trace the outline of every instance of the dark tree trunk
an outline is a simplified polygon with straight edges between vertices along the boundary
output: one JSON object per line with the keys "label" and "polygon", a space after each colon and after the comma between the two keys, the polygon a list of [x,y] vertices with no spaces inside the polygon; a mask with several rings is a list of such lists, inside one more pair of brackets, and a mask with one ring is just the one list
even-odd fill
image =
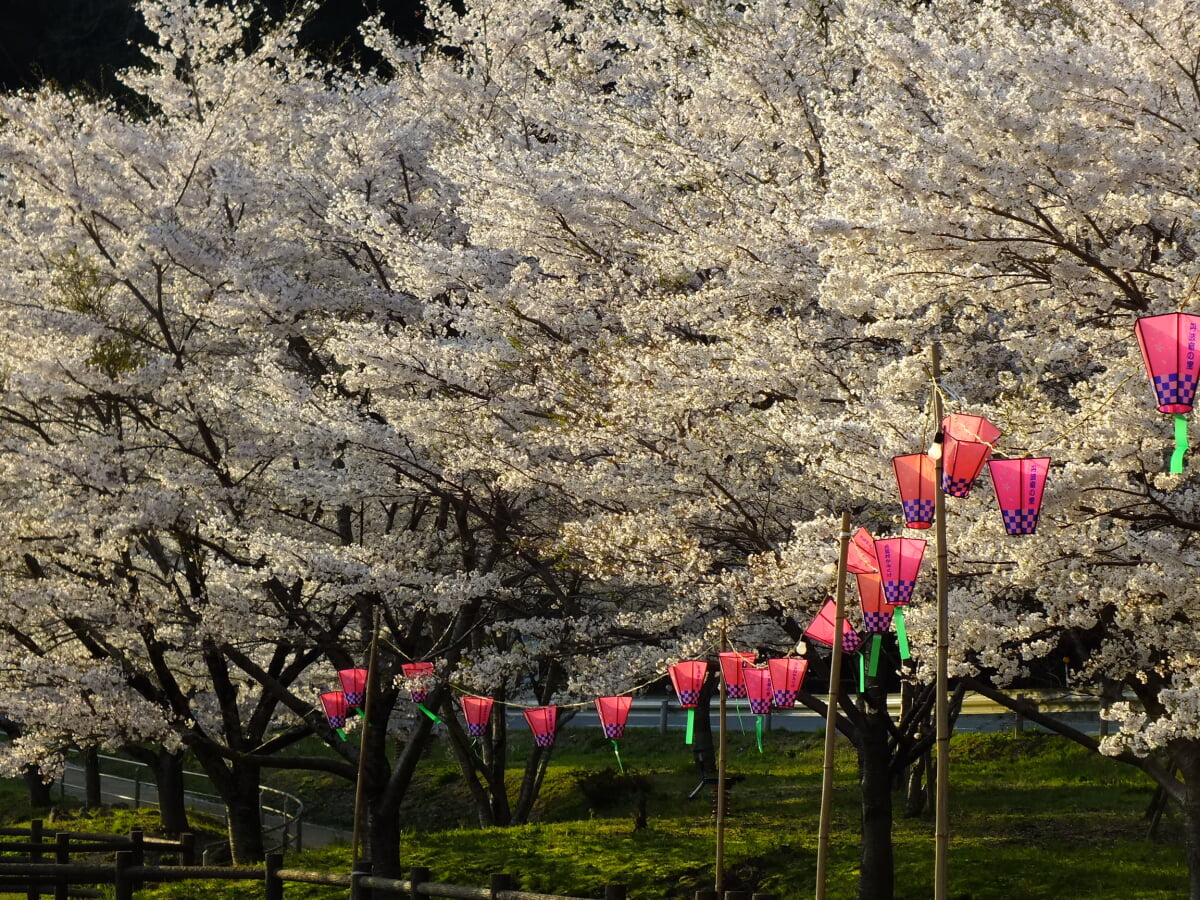
{"label": "dark tree trunk", "polygon": [[239,763],[234,766],[229,781],[231,789],[223,797],[227,807],[229,844],[233,865],[243,865],[261,862],[265,857],[265,849],[259,792],[260,768],[256,765]]}
{"label": "dark tree trunk", "polygon": [[894,889],[894,863],[892,841],[892,785],[886,692],[879,680],[869,685],[866,699],[868,707],[861,726],[858,748],[861,795],[861,849],[858,900],[892,900]]}
{"label": "dark tree trunk", "polygon": [[53,805],[53,798],[50,784],[43,781],[40,771],[33,765],[25,767],[21,772],[28,791],[30,806],[37,808],[45,808]]}
{"label": "dark tree trunk", "polygon": [[91,809],[100,808],[102,804],[101,778],[99,756],[97,748],[93,746],[85,748],[82,752],[84,768],[85,796],[85,806]]}
{"label": "dark tree trunk", "polygon": [[183,755],[159,749],[152,764],[159,801],[160,824],[165,834],[175,837],[190,830],[186,805],[183,762]]}
{"label": "dark tree trunk", "polygon": [[1200,749],[1188,753],[1182,758],[1177,760],[1184,785],[1183,820],[1185,842],[1185,853],[1189,876],[1189,900],[1200,900]]}

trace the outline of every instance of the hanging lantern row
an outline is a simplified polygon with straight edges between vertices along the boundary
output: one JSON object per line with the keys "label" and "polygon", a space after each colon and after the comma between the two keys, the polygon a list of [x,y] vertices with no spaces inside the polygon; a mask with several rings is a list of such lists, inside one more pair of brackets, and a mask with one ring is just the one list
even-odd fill
{"label": "hanging lantern row", "polygon": [[[949,497],[966,498],[986,463],[989,470],[1006,533],[1010,535],[1033,534],[1036,528],[1046,479],[1051,460],[1045,457],[1013,459],[990,459],[993,447],[1001,432],[984,417],[952,414],[944,418],[942,424],[944,464],[943,469],[943,489]],[[919,453],[895,457],[892,461],[907,528],[927,529],[933,523],[935,463],[927,454]]]}

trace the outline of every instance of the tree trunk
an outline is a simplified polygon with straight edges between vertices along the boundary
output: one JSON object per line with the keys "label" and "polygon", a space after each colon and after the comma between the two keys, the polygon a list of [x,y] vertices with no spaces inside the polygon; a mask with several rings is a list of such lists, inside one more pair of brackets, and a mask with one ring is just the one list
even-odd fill
{"label": "tree trunk", "polygon": [[265,849],[261,815],[259,778],[260,770],[257,765],[236,763],[229,779],[231,790],[223,791],[227,808],[229,845],[233,865],[245,865],[261,862],[265,857]]}
{"label": "tree trunk", "polygon": [[36,766],[31,765],[25,767],[22,771],[22,776],[27,787],[30,805],[36,808],[46,808],[53,805],[53,797],[50,784],[42,780],[41,773]]}
{"label": "tree trunk", "polygon": [[183,755],[160,749],[155,755],[152,765],[155,779],[159,803],[160,824],[165,834],[175,837],[190,830],[187,813],[184,780]]}
{"label": "tree trunk", "polygon": [[1187,861],[1189,876],[1189,900],[1200,900],[1200,750],[1188,753],[1178,761],[1184,785],[1183,820],[1185,843],[1185,856]]}
{"label": "tree trunk", "polygon": [[95,746],[83,748],[82,755],[84,767],[85,797],[85,806],[90,809],[95,809],[102,806],[101,776],[98,750]]}
{"label": "tree trunk", "polygon": [[888,719],[885,688],[875,679],[869,686],[867,697],[868,709],[862,724],[858,748],[861,794],[861,849],[858,900],[892,900],[894,888],[894,862],[892,842],[892,804],[891,753],[889,747]]}

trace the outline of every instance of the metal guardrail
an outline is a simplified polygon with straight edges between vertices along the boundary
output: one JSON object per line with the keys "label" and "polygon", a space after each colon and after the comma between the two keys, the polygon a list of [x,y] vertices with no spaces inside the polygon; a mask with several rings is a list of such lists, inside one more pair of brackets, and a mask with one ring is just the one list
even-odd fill
{"label": "metal guardrail", "polygon": [[[282,790],[260,785],[259,804],[264,826],[264,839],[278,834],[278,842],[270,850],[303,850],[303,826],[304,804],[298,797]],[[132,778],[101,770],[101,796],[112,802],[130,803],[135,809],[144,806],[158,807],[157,788],[148,765],[135,760],[99,754],[97,758],[101,766],[125,766],[132,769]],[[219,817],[228,817],[226,805],[219,796],[204,792],[184,789],[184,803],[187,808]],[[58,782],[60,798],[69,790],[84,789],[85,767],[79,764],[68,761],[63,776]],[[207,782],[207,775],[186,770],[182,775],[194,781]]]}

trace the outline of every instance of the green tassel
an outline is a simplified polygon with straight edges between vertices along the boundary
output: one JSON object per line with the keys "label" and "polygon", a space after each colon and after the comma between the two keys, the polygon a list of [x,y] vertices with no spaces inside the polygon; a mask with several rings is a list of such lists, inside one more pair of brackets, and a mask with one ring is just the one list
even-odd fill
{"label": "green tassel", "polygon": [[365,714],[364,710],[360,707],[354,707],[353,709],[358,718],[365,720]]}
{"label": "green tassel", "polygon": [[1176,446],[1170,460],[1170,474],[1181,474],[1183,470],[1185,453],[1188,451],[1187,416],[1183,414],[1175,414],[1174,419]]}
{"label": "green tassel", "polygon": [[618,741],[614,739],[611,741],[619,770],[621,774],[625,774],[625,773],[619,752]]}
{"label": "green tassel", "polygon": [[907,635],[903,605],[895,608],[894,623],[899,649],[900,656],[902,660],[907,660],[911,657],[911,653]]}
{"label": "green tassel", "polygon": [[860,682],[860,693],[866,693],[866,658],[864,654],[860,653],[859,656]]}
{"label": "green tassel", "polygon": [[348,740],[348,739],[346,734],[344,730],[340,728],[334,730],[343,742]]}
{"label": "green tassel", "polygon": [[765,716],[760,715],[756,717],[756,732],[757,748],[760,753],[764,753],[763,740],[763,733]]}
{"label": "green tassel", "polygon": [[689,746],[693,744],[695,719],[695,708],[690,706],[687,710],[687,719],[685,737],[685,744]]}
{"label": "green tassel", "polygon": [[418,708],[429,718],[434,722],[439,724],[443,724],[439,717],[425,706],[423,703],[419,703]]}
{"label": "green tassel", "polygon": [[872,640],[868,671],[869,676],[873,678],[877,676],[882,642],[882,634],[874,634]]}

